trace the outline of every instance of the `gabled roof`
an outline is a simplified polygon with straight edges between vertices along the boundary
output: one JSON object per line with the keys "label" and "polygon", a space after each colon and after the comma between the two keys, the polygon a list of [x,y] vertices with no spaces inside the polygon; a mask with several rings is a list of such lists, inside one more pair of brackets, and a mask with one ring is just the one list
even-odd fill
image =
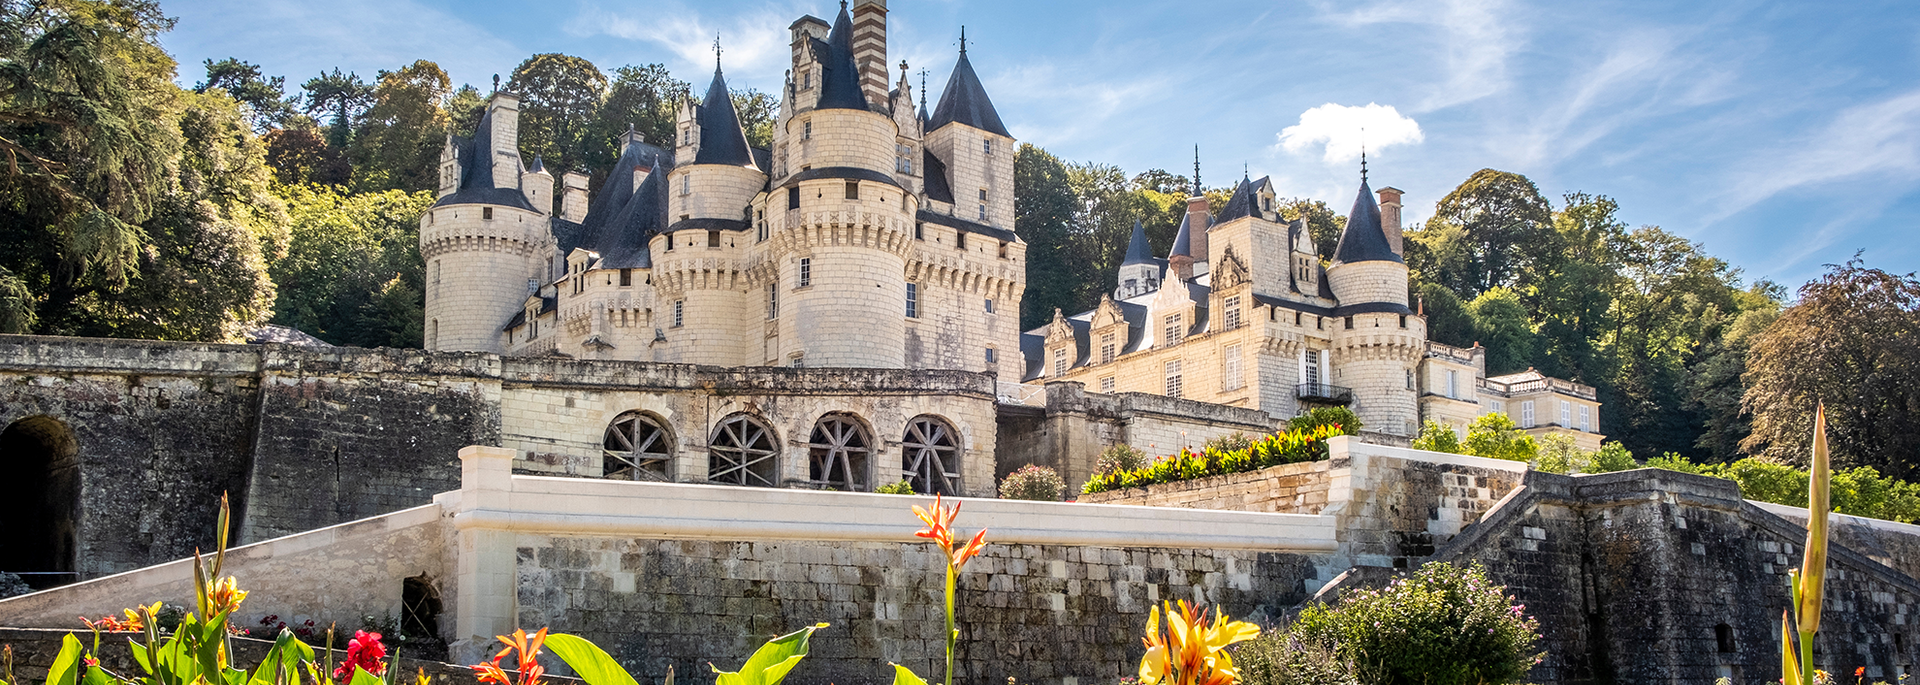
{"label": "gabled roof", "polygon": [[514,174],[516,185],[510,188],[495,187],[493,165],[509,163],[514,164],[518,173],[520,162],[518,150],[504,150],[497,156],[491,137],[491,109],[482,114],[472,138],[451,137],[451,144],[457,149],[461,179],[459,188],[453,193],[439,199],[434,206],[462,204],[487,204],[513,207],[530,211],[535,211],[518,185],[519,173]]}
{"label": "gabled roof", "polygon": [[957,123],[1011,138],[972,67],[963,48],[945,89],[926,129],[929,132],[953,123]]}
{"label": "gabled roof", "polygon": [[817,57],[823,68],[820,97],[815,106],[819,109],[870,109],[860,82],[860,75],[854,60],[853,25],[847,9],[843,4],[822,51],[819,43],[814,44]]}
{"label": "gabled roof", "polygon": [[1382,226],[1380,212],[1371,190],[1364,178],[1335,252],[1333,262],[1338,263],[1350,263],[1368,261],[1383,261],[1404,262],[1403,258],[1393,251]]}
{"label": "gabled roof", "polygon": [[704,101],[698,108],[697,118],[701,131],[700,144],[692,163],[745,167],[756,167],[756,163],[721,70],[717,67]]}
{"label": "gabled roof", "polygon": [[[556,220],[555,235],[564,252],[576,247],[601,254],[600,268],[651,268],[648,240],[664,226],[667,187],[665,179],[672,166],[672,160],[664,151],[649,144],[634,142],[628,145],[591,205],[585,219],[575,228]],[[637,189],[632,186],[636,167],[651,167],[652,171]],[[563,233],[574,235],[571,246],[565,244]]]}
{"label": "gabled roof", "polygon": [[1253,182],[1243,177],[1242,181],[1238,184],[1232,196],[1217,216],[1213,219],[1212,224],[1216,225],[1233,220],[1250,216],[1254,210],[1253,190],[1255,186]]}
{"label": "gabled roof", "polygon": [[1149,248],[1143,224],[1138,220],[1136,221],[1122,265],[1128,265],[1144,263],[1152,263],[1156,261],[1149,252]]}

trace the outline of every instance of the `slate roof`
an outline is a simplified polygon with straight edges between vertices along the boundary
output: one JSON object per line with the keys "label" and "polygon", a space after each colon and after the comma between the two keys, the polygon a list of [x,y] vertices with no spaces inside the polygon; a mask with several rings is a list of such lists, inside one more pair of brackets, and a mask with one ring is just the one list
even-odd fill
{"label": "slate roof", "polygon": [[1143,224],[1137,219],[1135,225],[1122,266],[1143,263],[1152,263],[1156,261],[1149,252],[1149,248]]}
{"label": "slate roof", "polygon": [[[1216,225],[1229,221],[1250,216],[1254,213],[1255,209],[1254,191],[1258,184],[1243,177],[1242,181],[1238,184],[1232,196],[1212,223]],[[1262,183],[1267,180],[1263,176]]]}
{"label": "slate roof", "polygon": [[944,202],[951,204],[955,201],[948,181],[946,165],[929,149],[923,149],[923,170],[925,181],[925,192],[929,200]]}
{"label": "slate roof", "polygon": [[[600,268],[651,268],[651,260],[647,242],[665,223],[668,191],[666,177],[673,166],[671,158],[665,151],[646,143],[636,142],[629,144],[589,208],[587,215],[578,226],[556,219],[554,233],[563,255],[577,247],[601,254]],[[632,186],[635,167],[651,167],[652,171],[637,189]]]}
{"label": "slate roof", "polygon": [[853,26],[847,9],[843,4],[822,50],[822,43],[814,42],[817,58],[823,66],[821,92],[815,109],[870,109],[860,82],[860,75],[854,60],[853,37]]}
{"label": "slate roof", "polygon": [[701,129],[700,144],[692,163],[758,168],[721,70],[717,67],[704,101],[698,108],[697,120]]}
{"label": "slate roof", "polygon": [[1403,258],[1392,250],[1383,228],[1379,208],[1368,184],[1364,179],[1335,252],[1333,261],[1337,263],[1349,263],[1369,261],[1383,261],[1404,262]]}
{"label": "slate roof", "polygon": [[917,212],[917,219],[924,222],[940,225],[994,238],[1006,242],[1014,242],[1020,240],[1015,232],[986,225],[951,216],[935,213],[924,209]]}
{"label": "slate roof", "polygon": [[1183,214],[1181,221],[1178,226],[1175,238],[1169,253],[1169,258],[1176,256],[1191,256],[1191,239],[1190,216]]}
{"label": "slate roof", "polygon": [[1012,137],[1002,122],[963,50],[929,123],[926,127],[926,131],[933,131],[952,123],[959,123],[1010,138]]}
{"label": "slate roof", "polygon": [[[439,199],[434,206],[445,206],[459,204],[487,204],[513,207],[529,211],[536,211],[518,185],[520,158],[517,150],[503,150],[497,155],[491,140],[491,111],[482,114],[472,138],[452,137],[451,143],[459,151],[458,160],[461,177],[459,188],[453,193]],[[499,188],[494,186],[493,165],[510,163],[515,166],[515,186],[511,188]]]}

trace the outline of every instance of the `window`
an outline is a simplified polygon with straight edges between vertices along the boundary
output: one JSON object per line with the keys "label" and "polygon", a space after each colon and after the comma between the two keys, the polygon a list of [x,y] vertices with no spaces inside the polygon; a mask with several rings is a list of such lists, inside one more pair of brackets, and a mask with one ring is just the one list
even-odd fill
{"label": "window", "polygon": [[845,184],[845,199],[852,200],[859,200],[859,185],[857,181],[852,181]]}
{"label": "window", "polygon": [[1173,314],[1165,317],[1163,321],[1164,333],[1163,339],[1166,346],[1176,345],[1181,341],[1184,328],[1181,314]]}
{"label": "window", "polygon": [[1226,346],[1223,351],[1223,390],[1236,390],[1244,387],[1241,346],[1236,344]]}
{"label": "window", "polygon": [[988,297],[985,301],[985,311],[988,313],[994,313],[994,300]]}
{"label": "window", "polygon": [[709,230],[707,233],[707,246],[711,248],[716,248],[721,247],[720,232],[716,230]]}
{"label": "window", "polygon": [[665,241],[665,251],[673,251],[675,241],[671,233],[664,235]]}
{"label": "window", "polygon": [[966,247],[966,234],[964,231],[956,230],[956,244],[955,242],[956,249],[964,250]]}
{"label": "window", "polygon": [[1302,351],[1302,382],[1310,386],[1318,386],[1321,381],[1321,368],[1319,351],[1308,349]]}
{"label": "window", "polygon": [[788,188],[788,200],[787,205],[789,210],[800,209],[800,189],[797,187]]}
{"label": "window", "polygon": [[978,219],[983,222],[988,220],[987,211],[987,204],[980,204],[978,207]]}
{"label": "window", "polygon": [[1112,363],[1116,355],[1116,336],[1112,333],[1106,333],[1101,336],[1100,363],[1105,364]]}
{"label": "window", "polygon": [[778,314],[778,291],[777,284],[773,283],[766,284],[766,318],[770,320],[777,318]]}
{"label": "window", "polygon": [[1457,385],[1458,373],[1456,370],[1446,370],[1446,397],[1458,399],[1459,397]]}
{"label": "window", "polygon": [[918,291],[917,284],[913,283],[906,283],[906,316],[909,318],[918,318],[917,303],[917,297]]}
{"label": "window", "polygon": [[1407,315],[1399,315],[1398,319],[1399,319],[1398,323],[1400,328],[1405,329],[1407,326]]}
{"label": "window", "polygon": [[1416,390],[1415,383],[1415,375],[1413,369],[1407,369],[1405,372],[1405,379],[1407,390],[1412,391]]}
{"label": "window", "polygon": [[961,452],[956,433],[944,420],[924,415],[912,419],[902,440],[902,475],[909,481],[915,492],[925,494],[959,494],[961,487]]}
{"label": "window", "polygon": [[626,480],[671,481],[670,460],[670,438],[663,423],[646,414],[631,412],[621,415],[608,427],[603,436],[603,477]]}
{"label": "window", "polygon": [[998,252],[998,257],[1002,259],[1007,259],[1009,252],[1009,243],[1005,242],[1000,242]]}
{"label": "window", "polygon": [[769,229],[764,217],[764,209],[757,209],[755,212],[758,232],[756,241],[763,242],[769,237]]}
{"label": "window", "polygon": [[1354,319],[1351,315],[1344,318],[1344,328],[1350,330],[1354,328]]}
{"label": "window", "polygon": [[1535,405],[1534,401],[1528,401],[1522,402],[1522,409],[1521,428],[1531,428],[1535,427],[1535,416],[1534,411]]}
{"label": "window", "polygon": [[1241,307],[1241,298],[1236,296],[1225,298],[1224,304],[1225,306],[1225,326],[1227,330],[1235,330],[1243,326]]}
{"label": "window", "polygon": [[1490,409],[1489,408],[1490,413],[1498,413],[1505,414],[1504,402],[1495,400],[1497,401],[1490,401],[1489,405]]}
{"label": "window", "polygon": [[983,140],[983,153],[989,155],[993,154],[993,142],[991,139]]}
{"label": "window", "polygon": [[433,319],[429,328],[428,349],[438,349],[437,341],[439,329],[437,319]]}
{"label": "window", "polygon": [[1164,366],[1165,382],[1165,396],[1173,398],[1182,397],[1182,372],[1180,360],[1171,360],[1166,362]]}
{"label": "window", "polygon": [[691,192],[691,174],[682,175],[682,182],[681,195],[689,195]]}
{"label": "window", "polygon": [[803,140],[810,140],[813,127],[810,121],[803,123]]}
{"label": "window", "polygon": [[851,414],[828,414],[820,419],[814,427],[809,440],[809,481],[832,489],[857,492],[867,489],[871,440],[861,422]]}
{"label": "window", "polygon": [[985,350],[985,361],[990,364],[996,363],[996,350],[992,347],[987,347]]}
{"label": "window", "polygon": [[677,300],[673,302],[673,327],[678,328],[684,324],[684,300]]}
{"label": "window", "polygon": [[790,360],[789,367],[797,369],[805,367],[804,362],[804,356],[795,356]]}
{"label": "window", "polygon": [[1066,348],[1056,348],[1052,351],[1053,367],[1053,377],[1059,377],[1064,376],[1067,372],[1069,361],[1069,357]]}
{"label": "window", "polygon": [[1718,651],[1722,653],[1732,653],[1737,651],[1737,647],[1733,629],[1730,625],[1722,623],[1715,626],[1715,635]]}
{"label": "window", "polygon": [[691,143],[690,129],[682,129],[681,145],[690,145]]}
{"label": "window", "polygon": [[809,287],[811,284],[811,262],[810,258],[802,258],[799,260],[798,281],[798,287]]}
{"label": "window", "polygon": [[1559,425],[1566,427],[1572,426],[1572,406],[1570,402],[1562,400],[1561,405],[1560,418]]}
{"label": "window", "polygon": [[620,270],[619,285],[623,287],[630,287],[632,284],[632,269],[624,268]]}
{"label": "window", "polygon": [[803,72],[803,83],[801,87],[803,90],[811,88],[811,70]]}
{"label": "window", "polygon": [[1100,392],[1105,393],[1110,393],[1114,392],[1115,384],[1115,377],[1111,376],[1100,378],[1099,383]]}
{"label": "window", "polygon": [[493,220],[493,208],[489,207],[483,207],[483,220]]}
{"label": "window", "polygon": [[436,259],[433,264],[433,276],[432,281],[433,285],[437,287],[440,283],[441,277],[441,261]]}
{"label": "window", "polygon": [[916,223],[914,227],[914,239],[919,240],[924,240],[924,223]]}
{"label": "window", "polygon": [[778,443],[768,426],[752,416],[741,414],[723,420],[709,441],[709,471],[707,480],[713,483],[769,487],[776,486],[779,477],[777,465]]}
{"label": "window", "polygon": [[1583,405],[1579,407],[1579,429],[1584,432],[1592,432],[1590,419],[1591,415],[1590,407]]}

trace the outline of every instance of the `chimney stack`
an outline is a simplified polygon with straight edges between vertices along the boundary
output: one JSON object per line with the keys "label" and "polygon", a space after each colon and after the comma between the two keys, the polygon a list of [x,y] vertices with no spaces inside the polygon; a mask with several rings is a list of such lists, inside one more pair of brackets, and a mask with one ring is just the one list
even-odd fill
{"label": "chimney stack", "polygon": [[561,219],[577,223],[582,222],[588,211],[588,175],[571,171],[563,174],[559,215]]}
{"label": "chimney stack", "polygon": [[1210,256],[1207,237],[1210,227],[1210,208],[1203,191],[1188,200],[1188,218],[1190,230],[1190,252],[1193,262],[1209,262]]}
{"label": "chimney stack", "polygon": [[1401,199],[1404,192],[1396,188],[1386,187],[1376,192],[1379,196],[1382,226],[1392,250],[1395,254],[1404,256],[1403,245],[1402,206]]}
{"label": "chimney stack", "polygon": [[[518,188],[520,184],[520,173],[518,137],[518,110],[520,102],[520,97],[506,90],[494,93],[488,105],[490,128],[489,134],[490,150],[495,159],[471,161],[490,168],[494,188]],[[505,164],[501,159],[509,156],[516,161],[511,165]]]}
{"label": "chimney stack", "polygon": [[853,24],[854,61],[860,72],[860,83],[870,106],[877,109],[886,107],[889,102],[889,75],[887,59],[886,17],[887,13],[886,0],[855,0],[851,9]]}

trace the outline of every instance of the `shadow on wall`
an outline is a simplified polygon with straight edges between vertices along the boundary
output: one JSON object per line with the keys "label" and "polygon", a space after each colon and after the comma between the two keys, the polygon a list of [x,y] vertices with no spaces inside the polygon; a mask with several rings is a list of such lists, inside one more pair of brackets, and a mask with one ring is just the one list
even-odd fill
{"label": "shadow on wall", "polygon": [[61,421],[45,416],[32,416],[15,421],[0,432],[0,521],[6,521],[7,534],[0,536],[0,571],[18,574],[35,590],[75,582],[76,549],[80,484],[77,444],[71,430]]}

